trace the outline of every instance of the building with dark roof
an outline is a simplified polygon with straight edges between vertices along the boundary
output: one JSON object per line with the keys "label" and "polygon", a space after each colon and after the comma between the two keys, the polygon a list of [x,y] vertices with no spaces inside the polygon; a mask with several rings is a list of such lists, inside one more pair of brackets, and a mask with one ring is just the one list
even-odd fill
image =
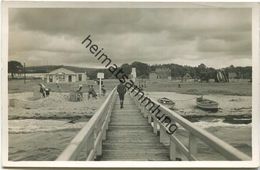
{"label": "building with dark roof", "polygon": [[80,68],[77,68],[68,66],[64,66],[57,69],[53,70],[50,72],[46,74],[46,79],[48,83],[62,83],[79,82],[83,82],[87,81],[88,78],[84,69]]}

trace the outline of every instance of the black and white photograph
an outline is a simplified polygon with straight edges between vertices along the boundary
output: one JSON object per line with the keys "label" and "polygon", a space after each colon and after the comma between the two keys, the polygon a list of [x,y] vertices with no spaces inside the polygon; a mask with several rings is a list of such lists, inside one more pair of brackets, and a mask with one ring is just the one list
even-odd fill
{"label": "black and white photograph", "polygon": [[253,89],[256,77],[253,76],[254,61],[259,62],[259,55],[253,60],[253,38],[253,9],[249,7],[235,7],[199,4],[176,6],[172,3],[168,6],[136,5],[110,6],[95,5],[71,7],[67,6],[9,7],[7,11],[7,31],[6,74],[4,78],[7,82],[6,111],[6,142],[7,160],[9,165],[21,162],[42,162],[65,163],[74,162],[87,167],[88,163],[96,162],[100,165],[114,161],[122,163],[130,161],[149,164],[153,162],[168,162],[168,166],[175,167],[175,163],[194,163],[204,161],[213,162],[212,167],[220,162],[224,164],[229,163],[252,162],[254,153],[254,140],[259,138],[253,135],[253,115],[260,113],[253,105],[256,94]]}

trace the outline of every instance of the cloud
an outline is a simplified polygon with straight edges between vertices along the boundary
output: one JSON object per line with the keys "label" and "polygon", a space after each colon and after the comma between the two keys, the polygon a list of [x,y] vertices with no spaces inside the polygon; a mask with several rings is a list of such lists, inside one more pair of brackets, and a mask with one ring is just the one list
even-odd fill
{"label": "cloud", "polygon": [[243,40],[231,41],[226,40],[225,38],[221,39],[207,38],[209,39],[199,39],[198,42],[198,50],[201,52],[209,52],[222,53],[224,52],[228,54],[244,54],[251,55],[251,41],[247,40]]}
{"label": "cloud", "polygon": [[90,33],[93,42],[104,48],[104,51],[112,58],[114,63],[130,63],[134,61],[139,61],[146,62],[150,64],[175,62],[178,64],[185,63],[193,65],[204,62],[215,67],[220,67],[225,66],[220,62],[216,62],[216,57],[228,58],[227,63],[229,65],[236,60],[236,64],[241,59],[240,65],[251,65],[251,9],[205,8],[115,8],[49,8],[31,9],[16,8],[9,10],[9,59],[23,60],[30,65],[36,65],[48,62],[48,64],[81,65],[90,65],[97,66],[98,64],[87,50],[81,45],[81,41]]}

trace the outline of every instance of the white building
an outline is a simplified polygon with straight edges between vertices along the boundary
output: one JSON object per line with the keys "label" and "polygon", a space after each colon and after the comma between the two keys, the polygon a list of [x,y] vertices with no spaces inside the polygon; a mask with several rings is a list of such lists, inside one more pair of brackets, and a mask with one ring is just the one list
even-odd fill
{"label": "white building", "polygon": [[134,83],[137,76],[136,72],[136,68],[132,68],[131,77],[131,78]]}
{"label": "white building", "polygon": [[88,78],[85,72],[81,70],[73,70],[68,68],[64,68],[63,67],[56,69],[46,74],[46,77],[47,83],[61,83],[78,82],[85,82]]}

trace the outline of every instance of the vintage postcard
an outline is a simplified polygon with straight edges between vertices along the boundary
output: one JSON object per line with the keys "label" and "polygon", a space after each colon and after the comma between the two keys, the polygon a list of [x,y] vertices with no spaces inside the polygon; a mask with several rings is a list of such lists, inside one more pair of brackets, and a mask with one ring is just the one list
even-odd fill
{"label": "vintage postcard", "polygon": [[2,79],[3,165],[7,167],[257,167],[259,162],[259,11],[257,4],[252,3],[237,4],[213,3],[130,3],[59,2],[54,3],[48,2],[4,2],[3,7],[3,40]]}

